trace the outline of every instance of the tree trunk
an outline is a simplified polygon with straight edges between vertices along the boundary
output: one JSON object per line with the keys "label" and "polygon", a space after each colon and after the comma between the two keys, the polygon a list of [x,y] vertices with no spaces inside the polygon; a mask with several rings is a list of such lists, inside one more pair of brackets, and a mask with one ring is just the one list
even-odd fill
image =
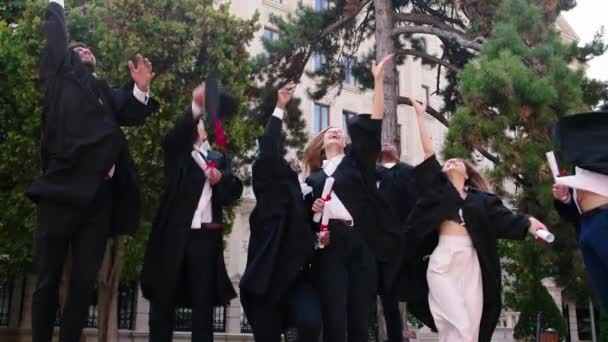
{"label": "tree trunk", "polygon": [[122,267],[122,259],[119,251],[120,245],[118,238],[109,239],[105,252],[103,261],[99,272],[98,283],[98,342],[119,342],[118,325],[118,294],[120,275]]}
{"label": "tree trunk", "polygon": [[[396,65],[392,60],[385,66],[384,79],[385,115],[382,126],[382,143],[394,144],[400,152],[401,147],[399,139],[398,130],[397,114],[398,96],[397,92],[398,86],[398,79]],[[395,52],[395,47],[392,34],[394,21],[393,16],[392,0],[374,0],[375,12],[375,30],[376,52],[376,61],[380,61],[385,56]]]}

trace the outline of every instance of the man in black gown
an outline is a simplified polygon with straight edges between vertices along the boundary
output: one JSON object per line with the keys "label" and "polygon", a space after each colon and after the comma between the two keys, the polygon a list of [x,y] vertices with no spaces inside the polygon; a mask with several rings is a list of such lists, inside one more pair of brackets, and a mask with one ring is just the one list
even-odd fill
{"label": "man in black gown", "polygon": [[34,236],[35,258],[38,276],[32,302],[32,326],[33,342],[51,342],[58,305],[58,289],[68,248],[72,256],[72,266],[68,294],[62,316],[60,342],[78,342],[88,311],[89,303],[105,248],[107,238],[112,235],[131,233],[138,227],[140,212],[140,188],[125,137],[119,126],[142,125],[145,118],[157,109],[157,103],[148,96],[149,86],[153,76],[151,63],[139,55],[137,68],[129,61],[132,80],[119,89],[111,89],[107,82],[97,78],[95,74],[95,57],[91,50],[82,43],[69,47],[63,0],[51,0],[46,10],[43,32],[47,41],[41,65],[41,75],[46,88],[44,104],[41,146],[42,174],[29,189],[28,196],[38,204],[38,226]]}
{"label": "man in black gown", "polygon": [[314,251],[314,235],[309,224],[309,213],[303,198],[303,193],[297,174],[290,163],[285,160],[281,152],[283,114],[293,92],[295,85],[291,84],[279,90],[277,105],[266,126],[264,134],[259,138],[259,151],[252,170],[253,176],[253,188],[256,198],[256,206],[250,217],[250,225],[251,235],[249,244],[247,266],[240,284],[242,305],[253,329],[255,342],[281,342],[281,333],[287,325],[296,326],[298,333],[298,342],[318,342],[321,323],[321,312],[318,293],[313,287],[310,277],[309,263]]}
{"label": "man in black gown", "polygon": [[[386,199],[395,215],[398,217],[400,226],[404,229],[407,218],[415,203],[415,196],[412,172],[414,168],[410,165],[400,161],[398,150],[392,145],[384,144],[382,150],[376,170],[379,190],[382,196]],[[388,342],[399,342],[403,341],[403,326],[399,309],[399,300],[401,299],[398,293],[399,286],[401,279],[406,276],[402,271],[397,282],[388,290],[382,291],[383,286],[379,286],[387,332]],[[382,264],[379,264],[379,272],[383,271]]]}

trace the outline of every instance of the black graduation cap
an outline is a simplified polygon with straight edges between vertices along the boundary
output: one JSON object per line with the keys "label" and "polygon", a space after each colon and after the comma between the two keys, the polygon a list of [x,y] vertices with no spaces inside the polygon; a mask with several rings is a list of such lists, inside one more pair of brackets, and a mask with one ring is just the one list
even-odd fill
{"label": "black graduation cap", "polygon": [[562,160],[584,169],[606,175],[608,175],[608,109],[605,105],[600,111],[583,113],[565,116],[559,119],[553,130],[553,140]]}
{"label": "black graduation cap", "polygon": [[218,148],[222,150],[225,150],[227,146],[227,141],[223,126],[223,121],[235,113],[236,113],[238,107],[238,103],[234,95],[226,88],[219,88],[218,84],[219,72],[215,63],[211,63],[207,80],[205,83],[205,105],[208,116],[215,129],[215,143]]}

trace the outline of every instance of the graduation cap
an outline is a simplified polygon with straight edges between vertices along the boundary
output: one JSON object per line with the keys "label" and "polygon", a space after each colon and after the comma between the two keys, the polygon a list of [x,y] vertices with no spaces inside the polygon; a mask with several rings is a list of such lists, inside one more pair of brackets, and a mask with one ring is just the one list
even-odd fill
{"label": "graduation cap", "polygon": [[205,83],[205,108],[211,123],[214,127],[215,131],[215,143],[219,150],[225,150],[227,146],[227,139],[223,127],[223,122],[237,111],[238,105],[236,97],[226,88],[220,88],[218,85],[219,72],[215,63],[211,63],[207,80]]}
{"label": "graduation cap", "polygon": [[553,140],[562,160],[572,164],[581,169],[605,175],[608,175],[608,108],[603,107],[599,111],[570,115],[560,118],[553,130]]}

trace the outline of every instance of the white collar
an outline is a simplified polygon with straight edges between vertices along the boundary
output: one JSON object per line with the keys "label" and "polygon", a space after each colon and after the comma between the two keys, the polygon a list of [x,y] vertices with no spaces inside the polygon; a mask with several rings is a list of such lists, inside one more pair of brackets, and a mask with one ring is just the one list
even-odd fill
{"label": "white collar", "polygon": [[390,169],[396,165],[397,163],[392,162],[390,163],[384,163],[383,166],[388,169]]}
{"label": "white collar", "polygon": [[193,149],[200,152],[204,154],[205,158],[206,157],[210,149],[210,145],[207,139],[199,146],[193,144]]}
{"label": "white collar", "polygon": [[324,160],[322,166],[323,171],[329,176],[333,175],[333,174],[345,156],[345,154],[340,154],[328,160]]}

